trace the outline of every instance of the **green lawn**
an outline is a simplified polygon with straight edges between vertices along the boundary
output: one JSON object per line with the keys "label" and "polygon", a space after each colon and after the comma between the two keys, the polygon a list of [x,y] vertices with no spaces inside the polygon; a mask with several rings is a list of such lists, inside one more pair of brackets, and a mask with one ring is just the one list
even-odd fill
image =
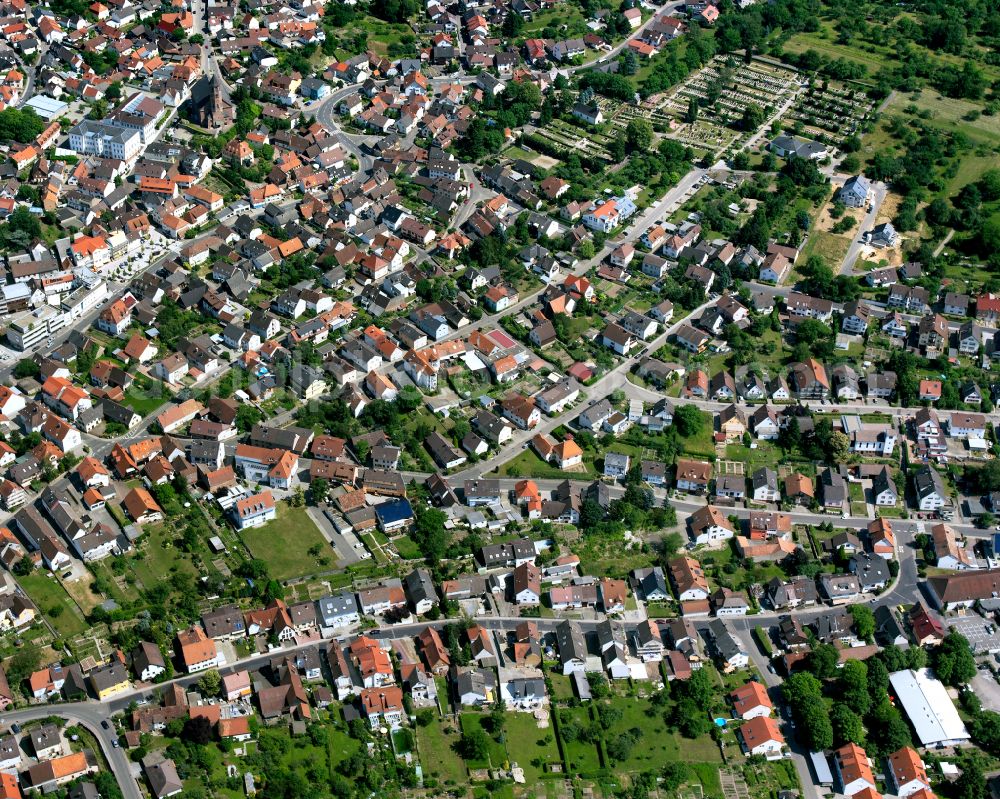
{"label": "green lawn", "polygon": [[430,725],[416,727],[416,740],[425,777],[435,777],[448,785],[464,785],[467,780],[467,770],[463,761],[453,748],[454,744],[459,740],[459,735],[445,732],[443,721],[435,719]]}
{"label": "green lawn", "polygon": [[167,402],[168,397],[162,390],[162,384],[156,384],[149,390],[133,387],[125,395],[124,404],[144,418],[155,411]]}
{"label": "green lawn", "polygon": [[408,560],[415,560],[420,559],[424,556],[416,543],[408,535],[403,535],[393,540],[392,543],[401,558]]}
{"label": "green lawn", "polygon": [[521,31],[521,35],[526,38],[531,38],[539,33],[547,26],[561,26],[565,24],[579,25],[586,24],[581,8],[575,3],[561,3],[558,8],[534,14],[533,18],[525,23]]}
{"label": "green lawn", "polygon": [[708,799],[721,799],[723,793],[717,764],[694,762],[688,765],[694,771],[704,791],[704,796]]}
{"label": "green lawn", "polygon": [[840,58],[862,64],[868,68],[871,73],[875,73],[889,60],[895,60],[885,52],[871,52],[864,49],[860,46],[850,46],[838,44],[828,38],[833,36],[826,25],[819,32],[803,32],[795,34],[784,45],[784,50],[791,53],[800,53],[811,49],[832,59]]}
{"label": "green lawn", "polygon": [[487,715],[474,712],[465,712],[460,717],[460,721],[463,732],[468,732],[477,728],[482,729],[489,741],[489,753],[487,761],[468,761],[469,767],[474,769],[491,767],[495,768],[502,767],[507,759],[507,755],[504,745],[493,738],[488,729],[483,726],[483,721],[489,719]]}
{"label": "green lawn", "polygon": [[[499,468],[501,476],[524,478],[528,477],[546,479],[564,479],[568,473],[542,460],[533,449],[529,448],[521,452],[514,458]],[[580,476],[591,476],[595,475],[592,462],[587,472],[576,472]]]}
{"label": "green lawn", "polygon": [[[887,110],[899,111],[911,104],[923,111],[929,111],[931,115],[931,122],[951,130],[959,131],[971,138],[995,144],[1000,138],[1000,118],[981,114],[977,116],[972,112],[982,112],[982,103],[943,96],[932,89],[924,88],[917,97],[910,93],[905,94],[899,93],[894,97]],[[995,155],[991,162],[996,163]],[[963,169],[966,161],[963,157]]]}
{"label": "green lawn", "polygon": [[64,589],[60,582],[46,571],[36,570],[29,575],[18,578],[18,582],[40,609],[46,618],[60,635],[70,637],[84,633],[88,627],[78,606]]}
{"label": "green lawn", "polygon": [[706,422],[702,425],[702,429],[695,435],[683,440],[682,447],[683,451],[686,455],[702,457],[706,458],[715,454],[714,430],[712,421],[708,414],[703,414],[706,418]]}
{"label": "green lawn", "polygon": [[536,784],[540,777],[546,773],[546,764],[561,763],[560,756],[551,725],[545,729],[539,729],[533,716],[529,713],[513,712],[506,715],[506,743],[511,763],[515,762],[524,769],[526,781],[529,785]]}
{"label": "green lawn", "polygon": [[[568,741],[563,736],[563,749],[566,755],[569,774],[593,774],[601,769],[599,754],[596,745],[579,739]],[[584,706],[559,709],[561,723],[568,716],[580,730],[587,728],[591,724],[591,720],[588,708]]]}
{"label": "green lawn", "polygon": [[551,682],[553,690],[553,698],[557,700],[569,700],[575,696],[570,676],[563,675],[556,670],[549,671],[549,678]]}
{"label": "green lawn", "polygon": [[827,265],[837,273],[839,267],[848,251],[852,239],[851,234],[837,234],[826,231],[815,230],[810,232],[808,240],[804,248],[802,264],[810,257],[815,255],[821,257]]}
{"label": "green lawn", "polygon": [[623,537],[610,536],[588,536],[575,548],[581,560],[581,572],[597,576],[606,576],[624,579],[632,569],[652,566],[656,557],[648,551],[644,552],[637,548],[633,550],[628,549]]}
{"label": "green lawn", "polygon": [[641,737],[632,749],[627,760],[615,765],[614,769],[634,772],[659,771],[668,762],[702,762],[718,764],[722,762],[718,746],[708,735],[693,740],[683,738],[677,733],[666,729],[662,716],[662,712],[652,707],[649,700],[641,697],[617,696],[611,700],[611,705],[622,712],[622,718],[609,730],[608,739],[635,729],[641,731]]}
{"label": "green lawn", "polygon": [[329,545],[304,508],[292,508],[283,502],[277,505],[277,518],[261,527],[241,532],[241,537],[253,556],[267,563],[272,578],[283,580],[315,573],[319,568],[315,557],[307,553],[309,549],[317,545],[324,554],[329,553]]}
{"label": "green lawn", "polygon": [[152,587],[163,581],[167,575],[175,571],[184,571],[196,573],[189,557],[173,544],[177,531],[166,525],[160,524],[147,526],[142,546],[138,554],[130,559],[130,564],[138,580],[146,587]]}

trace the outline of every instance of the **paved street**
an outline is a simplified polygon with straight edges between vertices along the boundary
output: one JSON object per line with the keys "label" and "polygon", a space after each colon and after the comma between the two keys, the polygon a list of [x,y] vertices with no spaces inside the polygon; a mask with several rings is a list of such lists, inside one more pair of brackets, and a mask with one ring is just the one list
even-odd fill
{"label": "paved street", "polygon": [[124,749],[112,747],[111,741],[116,737],[113,730],[104,730],[102,723],[108,721],[113,711],[110,704],[94,702],[83,702],[54,705],[41,705],[27,709],[7,712],[3,713],[2,722],[6,725],[35,721],[55,715],[70,723],[81,725],[90,731],[95,737],[119,784],[125,799],[145,799],[137,784],[133,766],[126,756]]}

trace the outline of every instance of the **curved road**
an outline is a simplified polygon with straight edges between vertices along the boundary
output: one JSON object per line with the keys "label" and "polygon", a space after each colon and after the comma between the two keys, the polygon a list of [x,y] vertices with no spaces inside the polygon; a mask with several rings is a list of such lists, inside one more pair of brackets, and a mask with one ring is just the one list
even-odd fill
{"label": "curved road", "polygon": [[90,702],[81,702],[53,705],[41,705],[22,710],[11,711],[3,713],[3,721],[8,725],[15,723],[21,724],[55,715],[86,728],[94,735],[119,784],[125,799],[144,799],[131,769],[131,765],[123,749],[114,747],[111,742],[115,739],[114,728],[106,731],[102,726],[103,722],[109,721],[111,715],[109,707],[106,703]]}

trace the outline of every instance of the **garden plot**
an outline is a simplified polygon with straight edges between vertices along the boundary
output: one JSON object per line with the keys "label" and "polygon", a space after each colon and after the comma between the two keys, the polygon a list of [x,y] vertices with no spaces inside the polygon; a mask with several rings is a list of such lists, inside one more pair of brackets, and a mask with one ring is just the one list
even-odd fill
{"label": "garden plot", "polygon": [[742,462],[730,460],[721,460],[716,462],[716,471],[719,476],[729,475],[742,476],[746,474],[746,464]]}
{"label": "garden plot", "polygon": [[801,124],[803,135],[813,138],[820,137],[838,145],[846,138],[859,133],[863,124],[874,114],[875,104],[863,92],[837,84],[829,83],[825,85],[813,85],[801,94],[785,119],[787,127]]}

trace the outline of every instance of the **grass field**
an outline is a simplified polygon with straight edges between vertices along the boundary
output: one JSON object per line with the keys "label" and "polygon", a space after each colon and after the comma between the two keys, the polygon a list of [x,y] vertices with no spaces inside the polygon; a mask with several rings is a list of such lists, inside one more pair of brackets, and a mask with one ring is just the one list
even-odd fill
{"label": "grass field", "polygon": [[840,235],[826,231],[815,230],[810,233],[800,263],[805,263],[812,256],[820,256],[827,265],[837,272],[851,244],[851,234]]}
{"label": "grass field", "polygon": [[[593,773],[601,769],[599,754],[595,744],[577,739],[573,741],[567,741],[563,738],[563,746],[567,760],[570,773]],[[584,707],[560,708],[560,719],[569,716],[581,730],[590,725],[591,721],[588,709]]]}
{"label": "grass field", "polygon": [[[504,476],[519,477],[527,477],[555,479],[562,479],[566,477],[566,472],[542,460],[533,449],[526,449],[520,453],[512,460],[500,467],[500,474]],[[595,474],[591,463],[587,473],[580,472],[577,474],[591,476]]]}
{"label": "grass field", "polygon": [[420,559],[424,556],[417,545],[409,536],[403,535],[393,540],[392,543],[401,558],[408,560],[413,560]]}
{"label": "grass field", "polygon": [[931,116],[930,121],[948,129],[959,131],[973,139],[994,144],[1000,139],[1000,117],[981,115],[981,104],[965,100],[945,97],[932,89],[925,88],[916,96],[912,94],[896,94],[885,111],[897,112],[912,104],[922,111],[928,111]]}
{"label": "grass field", "polygon": [[871,73],[875,73],[888,60],[892,60],[891,56],[887,56],[884,48],[878,48],[864,49],[860,46],[836,44],[833,40],[835,35],[828,26],[824,25],[819,32],[803,32],[795,34],[784,44],[783,49],[791,53],[800,53],[809,50],[813,50],[831,59],[841,58],[864,65]]}
{"label": "grass field", "polygon": [[175,571],[187,571],[194,574],[195,570],[189,558],[172,544],[176,531],[165,525],[150,525],[145,528],[146,532],[145,542],[141,550],[141,556],[130,559],[132,568],[139,581],[146,587],[151,587],[163,581],[165,577]]}
{"label": "grass field", "polygon": [[261,527],[241,532],[242,539],[254,557],[265,561],[273,578],[283,580],[314,573],[318,567],[316,559],[307,552],[312,547],[318,545],[323,552],[329,548],[326,541],[304,508],[292,508],[285,503],[279,503],[277,507],[277,518]]}
{"label": "grass field", "polygon": [[494,739],[487,728],[483,726],[483,721],[488,719],[488,715],[472,712],[460,715],[460,721],[463,732],[468,732],[477,728],[482,729],[489,741],[489,753],[487,761],[468,761],[469,768],[492,768],[502,767],[507,759],[507,753],[503,744]]}
{"label": "grass field", "polygon": [[158,409],[168,401],[168,392],[162,390],[162,384],[155,384],[148,392],[134,387],[125,394],[124,404],[144,418]]}
{"label": "grass field", "polygon": [[[507,714],[506,727],[506,743],[511,762],[515,762],[524,770],[527,783],[534,784],[545,772],[546,764],[561,762],[552,727],[540,730],[533,716],[528,713],[515,712]],[[537,759],[540,765],[534,764]]]}
{"label": "grass field", "polygon": [[714,432],[712,420],[706,414],[702,414],[706,417],[706,421],[703,425],[701,431],[697,434],[683,440],[682,448],[684,453],[688,455],[695,456],[708,457],[715,454]]}
{"label": "grass field", "polygon": [[599,576],[607,576],[622,579],[633,569],[646,567],[652,564],[654,559],[650,553],[638,550],[628,551],[624,538],[595,536],[585,538],[576,551],[581,559],[581,569],[584,573]]}
{"label": "grass field", "polygon": [[17,578],[20,584],[59,634],[68,637],[79,635],[85,632],[88,626],[79,608],[55,577],[46,572],[37,570],[26,576]]}
{"label": "grass field", "polygon": [[570,699],[575,695],[570,677],[563,675],[557,671],[551,671],[549,675],[553,688],[552,697],[557,700],[566,700]]}
{"label": "grass field", "polygon": [[389,45],[400,42],[403,36],[412,35],[412,31],[408,25],[386,22],[367,15],[360,23],[356,23],[350,26],[367,33],[370,49],[380,55],[387,55]]}
{"label": "grass field", "polygon": [[455,751],[453,746],[459,739],[457,734],[446,734],[441,720],[437,719],[427,726],[416,726],[416,738],[422,766],[426,775],[435,777],[447,784],[464,784],[467,780],[467,769],[462,759]]}
{"label": "grass field", "polygon": [[616,770],[639,772],[662,769],[667,762],[702,762],[718,764],[722,762],[718,746],[708,735],[693,740],[682,738],[678,733],[664,731],[661,712],[652,707],[649,701],[644,698],[619,696],[611,700],[611,704],[623,713],[621,720],[611,727],[608,737],[611,738],[633,729],[643,731],[640,739],[633,748],[628,759],[616,765]]}
{"label": "grass field", "polygon": [[537,13],[524,26],[521,32],[522,36],[529,38],[543,30],[546,26],[578,25],[586,23],[581,8],[575,3],[561,3],[557,8]]}

